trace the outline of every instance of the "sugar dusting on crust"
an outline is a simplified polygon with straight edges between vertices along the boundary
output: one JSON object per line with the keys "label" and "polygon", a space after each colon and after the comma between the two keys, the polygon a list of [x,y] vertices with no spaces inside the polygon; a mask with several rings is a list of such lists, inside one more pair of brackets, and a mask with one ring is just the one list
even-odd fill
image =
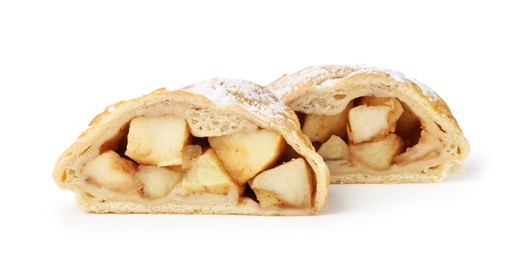
{"label": "sugar dusting on crust", "polygon": [[337,83],[337,82],[343,78],[347,78],[356,75],[365,73],[370,74],[385,74],[392,78],[398,82],[405,82],[407,78],[403,74],[399,72],[394,71],[375,67],[364,65],[352,65],[346,67],[351,69],[351,72],[341,78],[331,79],[326,80],[320,84],[315,86],[317,88],[321,88],[330,87]]}
{"label": "sugar dusting on crust", "polygon": [[[431,102],[436,102],[439,98],[435,91],[414,79],[409,79],[401,73],[396,71],[364,65],[337,65],[333,66],[317,66],[308,67],[302,70],[286,76],[274,83],[272,90],[277,96],[282,97],[300,88],[302,85],[311,80],[320,83],[314,86],[316,88],[326,88],[331,87],[337,83],[341,79],[364,73],[373,74],[386,74],[394,80],[398,82],[402,82],[411,81],[417,85],[425,95],[429,98]],[[337,75],[337,72],[341,73],[344,75]]]}
{"label": "sugar dusting on crust", "polygon": [[341,78],[337,78],[339,79],[330,79],[326,80],[319,85],[315,86],[318,88],[323,88],[330,87],[336,84]]}
{"label": "sugar dusting on crust", "polygon": [[276,96],[269,90],[254,83],[245,80],[231,79],[217,79],[217,78],[194,84],[181,90],[201,95],[218,105],[223,105],[238,104],[255,115],[264,120],[270,119],[273,120],[283,120],[287,114],[285,104],[278,100]]}
{"label": "sugar dusting on crust", "polygon": [[405,82],[406,78],[403,74],[399,72],[381,68],[369,66],[367,65],[352,65],[354,66],[349,66],[355,69],[356,70],[347,76],[349,76],[356,75],[354,74],[369,73],[376,74],[380,73],[389,75],[390,77],[399,82]]}
{"label": "sugar dusting on crust", "polygon": [[423,93],[428,97],[431,102],[436,102],[439,98],[438,94],[432,89],[426,85],[413,78],[410,78],[410,82],[411,81],[416,84]]}
{"label": "sugar dusting on crust", "polygon": [[116,106],[115,105],[111,105],[107,107],[106,108],[105,110],[110,113],[111,112],[113,112],[116,108]]}
{"label": "sugar dusting on crust", "polygon": [[277,96],[281,97],[298,89],[300,85],[312,79],[324,79],[330,76],[329,71],[321,67],[310,66],[292,74],[285,76],[283,81],[279,81],[275,84],[278,84],[278,87],[273,89],[273,91]]}
{"label": "sugar dusting on crust", "polygon": [[403,82],[407,79],[403,74],[394,71],[363,65],[334,65],[332,66],[313,66],[307,67],[302,70],[286,76],[273,84],[274,88],[272,90],[277,96],[282,97],[298,89],[303,84],[311,80],[318,82],[323,82],[316,87],[328,87],[337,82],[336,76],[333,80],[333,76],[338,73],[342,73],[339,78],[352,76],[357,74],[366,73],[380,73],[388,75],[398,82]]}

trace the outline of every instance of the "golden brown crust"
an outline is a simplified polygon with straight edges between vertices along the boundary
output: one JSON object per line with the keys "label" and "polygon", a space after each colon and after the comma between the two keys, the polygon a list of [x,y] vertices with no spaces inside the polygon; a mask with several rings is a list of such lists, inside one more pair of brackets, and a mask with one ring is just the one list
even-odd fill
{"label": "golden brown crust", "polygon": [[[159,89],[147,95],[127,101],[122,101],[108,107],[91,121],[88,129],[81,134],[76,142],[64,152],[57,162],[52,176],[59,187],[76,192],[78,205],[91,212],[140,213],[204,213],[266,215],[300,215],[317,214],[323,207],[327,199],[327,186],[329,182],[329,172],[321,157],[315,153],[312,145],[300,130],[298,119],[294,113],[265,88],[245,81],[213,79],[208,81],[189,86],[181,90],[169,91],[165,89]],[[86,162],[98,155],[103,144],[118,134],[120,129],[134,117],[162,115],[173,114],[186,119],[194,136],[216,136],[230,134],[239,130],[259,127],[276,131],[282,135],[288,144],[306,159],[314,171],[316,182],[313,207],[309,209],[262,209],[248,203],[244,205],[206,203],[191,205],[180,203],[166,202],[162,204],[150,204],[125,201],[109,201],[99,199],[83,187],[78,175]]]}
{"label": "golden brown crust", "polygon": [[424,85],[397,72],[365,66],[320,66],[318,67],[309,67],[289,75],[285,75],[269,85],[270,89],[295,111],[307,114],[319,114],[330,115],[338,113],[345,109],[350,100],[363,96],[390,96],[395,97],[409,106],[420,118],[426,127],[436,132],[442,142],[446,144],[441,160],[428,162],[410,167],[392,167],[387,174],[376,172],[369,172],[364,168],[352,174],[331,174],[331,183],[392,183],[415,182],[434,182],[439,181],[452,171],[457,171],[469,152],[469,145],[448,106],[435,92]]}

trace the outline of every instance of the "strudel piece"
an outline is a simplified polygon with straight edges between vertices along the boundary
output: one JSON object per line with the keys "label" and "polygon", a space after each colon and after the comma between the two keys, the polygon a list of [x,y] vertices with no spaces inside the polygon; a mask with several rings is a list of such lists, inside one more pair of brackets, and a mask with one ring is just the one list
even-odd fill
{"label": "strudel piece", "polygon": [[89,127],[69,149],[59,158],[54,171],[54,180],[62,188],[77,192],[77,204],[87,211],[99,213],[192,213],[217,214],[281,215],[307,215],[319,213],[326,201],[329,170],[310,142],[301,132],[298,119],[292,110],[280,101],[266,88],[247,81],[214,79],[173,91],[161,89],[139,98],[115,104],[94,118]]}
{"label": "strudel piece", "polygon": [[469,152],[469,145],[458,124],[447,105],[435,92],[424,85],[397,72],[362,66],[321,66],[307,68],[292,74],[283,76],[269,86],[282,100],[296,112],[301,120],[303,133],[308,136],[331,170],[331,183],[390,183],[435,182],[442,180],[447,174],[459,170],[463,161]]}

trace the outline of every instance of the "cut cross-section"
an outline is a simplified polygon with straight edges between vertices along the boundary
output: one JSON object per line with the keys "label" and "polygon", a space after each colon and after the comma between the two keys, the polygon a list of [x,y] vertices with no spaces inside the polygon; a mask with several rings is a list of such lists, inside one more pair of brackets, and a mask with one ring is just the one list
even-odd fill
{"label": "cut cross-section", "polygon": [[391,165],[394,157],[402,152],[403,145],[402,141],[399,137],[394,134],[390,134],[385,137],[376,141],[369,142],[353,145],[350,146],[350,152],[354,159],[372,169],[381,170],[388,169]]}
{"label": "cut cross-section", "polygon": [[321,115],[311,114],[305,115],[304,122],[302,128],[303,133],[310,138],[311,142],[324,142],[329,139],[332,135],[336,135],[345,138],[346,136],[346,127],[348,123],[348,112],[351,107],[353,103],[351,102],[346,109],[339,113],[334,115]]}
{"label": "cut cross-section", "polygon": [[165,168],[161,168],[154,166],[144,166],[140,165],[138,169],[137,177],[139,181],[143,184],[143,191],[145,196],[152,199],[159,198],[165,196],[173,189],[175,185],[181,181],[184,173]]}
{"label": "cut cross-section", "polygon": [[390,132],[395,132],[397,122],[403,113],[404,111],[403,107],[399,100],[395,98],[391,97],[382,97],[366,96],[362,97],[360,103],[369,106],[387,106],[391,108],[390,112],[388,116],[388,124],[390,128]]}
{"label": "cut cross-section", "polygon": [[233,181],[225,170],[216,154],[214,148],[210,148],[199,157],[193,166],[186,174],[182,182],[182,188],[185,194],[188,195],[198,193],[210,193],[226,195],[231,191],[240,192],[240,187]]}
{"label": "cut cross-section", "polygon": [[185,120],[174,116],[161,116],[157,117],[141,117],[135,118],[131,121],[128,136],[128,142],[125,154],[135,161],[143,165],[167,166],[176,165],[181,165],[183,160],[182,151],[189,138],[189,130]]}
{"label": "cut cross-section", "polygon": [[212,148],[214,148],[224,167],[231,177],[239,184],[243,184],[262,171],[268,168],[278,160],[280,156],[286,148],[286,143],[283,137],[276,132],[264,129],[253,131],[242,131],[227,136],[209,137],[209,142]]}
{"label": "cut cross-section", "polygon": [[137,171],[137,165],[131,161],[121,157],[115,151],[107,151],[87,163],[81,172],[87,177],[87,181],[106,188],[113,191],[122,192],[136,191],[140,188],[138,183],[135,178],[135,175]]}
{"label": "cut cross-section", "polygon": [[421,133],[422,127],[420,121],[411,109],[404,104],[404,111],[401,116],[397,122],[396,127],[396,134],[398,135],[403,139],[405,147],[412,147],[417,143]]}
{"label": "cut cross-section", "polygon": [[272,206],[297,207],[311,207],[312,185],[312,171],[307,163],[303,158],[299,158],[286,163],[261,173],[254,178],[250,185],[254,192],[262,208],[266,208]]}
{"label": "cut cross-section", "polygon": [[390,126],[389,128],[388,118],[391,111],[391,107],[387,106],[372,106],[362,105],[351,109],[349,113],[350,136],[350,140],[354,143],[359,143],[363,142],[368,141],[378,136],[387,134],[389,132]]}
{"label": "cut cross-section", "polygon": [[421,136],[418,143],[414,146],[409,148],[403,153],[395,157],[394,160],[395,163],[400,164],[415,161],[423,158],[429,154],[434,151],[438,151],[444,147],[443,143],[436,137],[428,133],[428,132],[424,130],[421,132]]}
{"label": "cut cross-section", "polygon": [[349,148],[347,143],[339,137],[335,135],[333,135],[328,141],[323,144],[322,145],[317,152],[326,160],[330,160],[347,159],[349,152]]}

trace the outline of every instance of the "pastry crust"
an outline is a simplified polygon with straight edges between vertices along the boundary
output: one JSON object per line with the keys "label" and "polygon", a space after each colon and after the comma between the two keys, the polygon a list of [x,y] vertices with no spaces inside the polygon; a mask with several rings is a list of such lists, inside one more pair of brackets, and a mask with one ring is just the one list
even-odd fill
{"label": "pastry crust", "polygon": [[329,66],[309,67],[289,75],[284,75],[269,85],[270,89],[295,111],[306,114],[333,115],[341,112],[347,107],[349,102],[363,96],[388,97],[394,97],[406,104],[420,120],[422,127],[439,139],[443,146],[438,152],[438,156],[400,165],[394,164],[388,170],[380,171],[357,166],[353,166],[351,171],[342,163],[326,162],[337,167],[331,167],[331,183],[405,183],[436,182],[440,181],[448,174],[459,170],[470,149],[469,144],[446,103],[431,89],[415,80],[406,78],[402,73],[366,66],[344,66]]}
{"label": "pastry crust", "polygon": [[[72,190],[77,193],[77,203],[85,211],[100,213],[183,213],[269,215],[304,215],[317,214],[323,207],[327,199],[327,186],[329,182],[329,170],[320,156],[316,154],[312,145],[302,133],[296,115],[273,95],[268,89],[246,81],[236,80],[213,79],[186,87],[180,90],[169,91],[165,89],[159,89],[147,95],[127,101],[122,101],[108,107],[91,121],[88,128],[78,139],[57,161],[53,175],[54,180],[60,188]],[[187,198],[163,199],[152,201],[136,199],[130,200],[127,196],[97,189],[93,190],[82,181],[81,171],[85,164],[100,154],[104,146],[111,145],[111,140],[119,136],[133,118],[141,116],[161,116],[164,115],[174,115],[186,119],[192,135],[196,137],[205,137],[226,135],[247,129],[263,128],[278,132],[294,150],[304,157],[314,172],[314,182],[311,208],[283,208],[273,207],[261,209],[255,201],[246,198],[232,199],[228,197],[209,194],[195,195],[190,202]]]}

